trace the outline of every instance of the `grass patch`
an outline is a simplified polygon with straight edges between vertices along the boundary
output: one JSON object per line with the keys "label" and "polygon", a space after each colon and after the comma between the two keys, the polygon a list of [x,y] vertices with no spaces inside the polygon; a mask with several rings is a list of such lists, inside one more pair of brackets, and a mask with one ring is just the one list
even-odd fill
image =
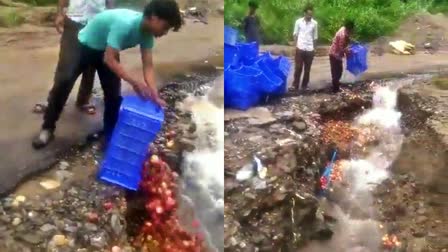
{"label": "grass patch", "polygon": [[439,77],[432,80],[433,85],[437,87],[439,89],[444,90],[448,90],[448,77]]}
{"label": "grass patch", "polygon": [[0,7],[0,27],[11,27],[18,26],[24,23],[25,19],[20,13],[17,8],[7,7]]}
{"label": "grass patch", "polygon": [[[394,31],[406,17],[419,11],[428,10],[432,12],[448,11],[448,0],[409,0],[405,1],[401,0],[313,0],[314,12],[315,19],[319,22],[319,38],[320,42],[328,43],[346,19],[353,19],[356,23],[356,39],[367,42],[382,36],[390,34]],[[260,0],[258,13],[261,22],[263,42],[267,44],[276,43],[285,44],[292,39],[292,35],[294,23],[297,18],[302,16],[304,6],[309,2],[294,0],[278,0],[262,1]],[[241,29],[241,21],[247,13],[248,0],[225,0],[225,24]]]}

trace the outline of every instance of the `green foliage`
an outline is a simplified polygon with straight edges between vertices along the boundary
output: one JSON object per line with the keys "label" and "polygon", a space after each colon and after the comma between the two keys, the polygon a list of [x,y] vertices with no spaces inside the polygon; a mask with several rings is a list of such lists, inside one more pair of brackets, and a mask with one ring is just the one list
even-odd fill
{"label": "green foliage", "polygon": [[[315,18],[319,23],[319,41],[329,43],[337,30],[342,26],[345,20],[349,18],[354,20],[356,24],[356,39],[363,41],[369,41],[381,36],[389,34],[397,28],[402,20],[411,14],[423,10],[429,10],[435,12],[448,11],[448,0],[410,0],[406,1],[400,0],[311,0],[307,1],[293,0],[271,0],[267,1],[259,1],[258,15],[260,19],[262,27],[262,34],[264,43],[286,43],[292,39],[292,34],[295,20],[302,16],[304,7],[308,4],[314,5],[314,14]],[[225,0],[225,23],[234,27],[240,28],[241,21],[247,13],[248,7],[248,0]]]}
{"label": "green foliage", "polygon": [[[115,0],[115,2],[118,7],[135,8],[135,7],[139,8],[149,1],[150,0]],[[18,2],[22,2],[30,5],[37,6],[41,6],[56,5],[58,2],[58,0],[17,0]]]}
{"label": "green foliage", "polygon": [[17,26],[21,24],[25,21],[24,17],[18,13],[18,11],[13,8],[5,7],[1,7],[0,10],[0,27],[12,27]]}

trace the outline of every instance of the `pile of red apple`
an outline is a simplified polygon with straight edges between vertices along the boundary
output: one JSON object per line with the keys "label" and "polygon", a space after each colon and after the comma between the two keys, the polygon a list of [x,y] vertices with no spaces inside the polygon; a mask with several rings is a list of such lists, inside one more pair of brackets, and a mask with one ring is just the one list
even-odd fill
{"label": "pile of red apple", "polygon": [[178,205],[176,199],[177,187],[176,180],[178,176],[160,157],[156,155],[152,155],[150,159],[145,163],[143,180],[141,184],[141,188],[145,194],[146,199],[145,208],[147,212],[147,218],[143,226],[138,240],[141,242],[142,250],[149,252],[183,252],[187,251],[196,252],[204,251],[202,238],[197,235],[193,235],[189,233],[182,228],[177,217],[176,212]]}

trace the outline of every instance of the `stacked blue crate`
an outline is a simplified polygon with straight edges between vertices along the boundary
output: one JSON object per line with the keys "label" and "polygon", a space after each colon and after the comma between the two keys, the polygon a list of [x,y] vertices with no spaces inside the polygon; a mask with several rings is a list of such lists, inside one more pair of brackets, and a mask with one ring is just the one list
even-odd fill
{"label": "stacked blue crate", "polygon": [[134,96],[124,97],[120,110],[119,118],[108,146],[106,154],[99,173],[99,177],[101,180],[115,184],[131,190],[137,190],[141,179],[141,172],[145,161],[148,156],[148,148],[150,143],[155,140],[156,136],[161,129],[164,119],[164,113],[161,108],[150,101],[145,101],[138,97]]}
{"label": "stacked blue crate", "polygon": [[287,58],[282,56],[275,58],[269,53],[259,54],[259,46],[257,42],[247,43],[236,43],[236,39],[238,35],[235,29],[228,27],[225,30],[225,69],[224,73],[225,77],[225,106],[227,107],[245,110],[256,105],[268,97],[283,95],[286,91],[287,83],[287,79],[291,64]]}

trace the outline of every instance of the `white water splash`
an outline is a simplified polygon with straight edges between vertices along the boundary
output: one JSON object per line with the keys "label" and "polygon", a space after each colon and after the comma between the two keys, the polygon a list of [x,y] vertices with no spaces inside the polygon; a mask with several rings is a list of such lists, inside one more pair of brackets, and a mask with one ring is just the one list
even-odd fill
{"label": "white water splash", "polygon": [[373,98],[373,107],[354,120],[357,127],[376,127],[379,140],[379,144],[372,149],[366,158],[359,160],[351,160],[348,166],[344,171],[346,178],[353,186],[352,190],[355,192],[366,191],[370,190],[373,186],[380,183],[389,176],[388,169],[400,151],[403,138],[400,126],[401,113],[396,109],[397,99],[397,88],[387,87],[378,87],[375,91]]}
{"label": "white water splash", "polygon": [[194,144],[196,148],[193,152],[184,153],[184,161],[182,165],[183,172],[182,177],[183,186],[182,191],[184,198],[188,198],[186,201],[194,208],[195,214],[201,225],[201,230],[205,235],[206,240],[211,251],[223,251],[224,223],[224,115],[224,111],[220,104],[221,95],[217,94],[221,90],[218,86],[222,83],[218,80],[206,97],[190,97],[185,100],[183,108],[190,111],[192,116],[192,120],[196,125],[196,133],[197,137]]}
{"label": "white water splash", "polygon": [[344,192],[342,201],[349,202],[351,208],[358,209],[369,216],[362,219],[358,216],[352,216],[351,212],[344,212],[337,206],[333,213],[337,218],[339,223],[332,240],[324,244],[313,242],[304,251],[308,252],[333,251],[356,251],[373,252],[380,251],[379,246],[381,242],[381,238],[384,234],[380,227],[380,223],[374,220],[375,210],[372,203],[373,199],[371,192],[375,187],[390,176],[389,168],[399,153],[402,145],[403,137],[400,126],[401,113],[396,109],[398,88],[402,85],[399,83],[390,83],[388,86],[378,87],[375,91],[373,99],[373,107],[355,119],[354,124],[357,127],[372,127],[376,129],[375,134],[378,134],[379,143],[369,151],[368,155],[360,159],[355,159],[343,161],[343,180],[349,184],[349,189],[343,189]]}

